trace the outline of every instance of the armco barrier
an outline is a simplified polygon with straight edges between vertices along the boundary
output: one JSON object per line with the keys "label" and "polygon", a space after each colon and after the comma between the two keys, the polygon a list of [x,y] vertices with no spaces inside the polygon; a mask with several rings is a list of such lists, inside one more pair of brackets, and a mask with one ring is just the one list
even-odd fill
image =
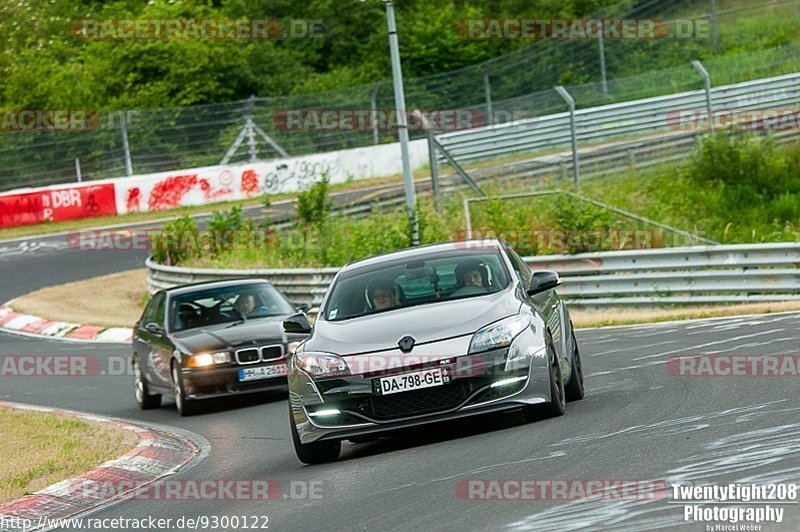
{"label": "armco barrier", "polygon": [[[616,138],[632,138],[681,131],[698,131],[692,122],[696,119],[695,111],[705,114],[705,92],[697,90],[576,110],[575,115],[578,145],[583,147],[612,141]],[[569,148],[571,142],[569,113],[563,112],[505,124],[441,134],[435,137],[453,157],[462,164],[471,161],[509,155],[515,153]],[[715,111],[767,111],[772,110],[797,111],[797,102],[800,95],[800,73],[796,73],[712,88],[712,106]],[[783,131],[797,130],[798,124],[793,122],[783,124]],[[693,118],[683,123],[686,114]],[[774,127],[781,130],[780,123]]]}
{"label": "armco barrier", "polygon": [[[778,243],[705,246],[588,253],[573,255],[526,257],[525,261],[533,270],[550,269],[558,271],[564,279],[559,293],[573,305],[586,308],[621,307],[649,307],[674,304],[716,304],[800,300],[800,243]],[[291,299],[318,306],[337,269],[223,270],[192,269],[159,265],[147,260],[150,293],[162,288],[204,280],[240,277],[257,277],[271,281]]]}
{"label": "armco barrier", "polygon": [[147,259],[146,264],[148,271],[148,287],[151,294],[163,288],[197,282],[213,280],[243,278],[262,278],[271,282],[291,300],[297,302],[306,302],[315,307],[319,305],[326,290],[339,268],[320,268],[244,270],[206,269],[195,269],[167,266],[155,263],[152,259]]}

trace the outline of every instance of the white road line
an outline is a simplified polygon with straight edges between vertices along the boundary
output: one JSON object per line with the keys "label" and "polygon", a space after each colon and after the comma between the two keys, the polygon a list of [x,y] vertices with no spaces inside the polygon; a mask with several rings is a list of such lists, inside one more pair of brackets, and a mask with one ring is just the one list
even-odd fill
{"label": "white road line", "polygon": [[649,355],[633,359],[633,361],[644,360],[661,357],[671,354],[682,352],[688,352],[710,346],[714,345],[718,345],[730,342],[780,332],[782,332],[786,329],[775,329],[751,334],[728,338],[697,345],[685,346],[679,349],[660,353],[653,355]]}
{"label": "white road line", "polygon": [[[780,342],[791,341],[796,341],[799,339],[796,337],[785,337],[783,338],[771,339],[770,341],[766,342],[749,343],[736,346],[732,347],[728,349],[712,351],[705,351],[701,354],[708,354],[729,353],[738,349],[753,347],[770,346]],[[765,354],[764,352],[759,354]]]}
{"label": "white road line", "polygon": [[[602,352],[588,355],[591,357],[602,356],[610,354],[621,353],[636,350],[642,351],[644,346],[633,346],[629,348],[620,349],[616,349]],[[668,341],[662,342],[656,344],[652,344],[645,346],[648,348],[654,347],[662,345],[678,343],[680,340],[672,340]]]}

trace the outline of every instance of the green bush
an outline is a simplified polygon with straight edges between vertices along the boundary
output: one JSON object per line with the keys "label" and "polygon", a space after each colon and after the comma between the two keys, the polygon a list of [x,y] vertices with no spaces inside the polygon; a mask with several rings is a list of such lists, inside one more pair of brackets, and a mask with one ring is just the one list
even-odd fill
{"label": "green bush", "polygon": [[154,260],[159,263],[170,265],[178,265],[197,255],[199,248],[196,241],[198,234],[196,221],[188,215],[185,215],[167,223],[159,233],[151,235]]}
{"label": "green bush", "polygon": [[329,175],[325,171],[320,180],[307,190],[298,193],[295,206],[299,219],[299,223],[305,228],[318,227],[324,223],[330,214],[332,207],[332,202],[329,196]]}
{"label": "green bush", "polygon": [[208,222],[209,238],[208,250],[212,255],[216,256],[223,251],[230,251],[240,242],[247,241],[249,235],[254,229],[254,225],[252,221],[243,219],[241,206],[236,206],[226,211],[214,211],[212,219]]}

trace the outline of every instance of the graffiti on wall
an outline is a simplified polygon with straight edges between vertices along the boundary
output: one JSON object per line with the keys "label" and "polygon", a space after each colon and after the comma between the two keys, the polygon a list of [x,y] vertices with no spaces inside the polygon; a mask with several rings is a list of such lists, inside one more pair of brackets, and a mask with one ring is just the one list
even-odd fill
{"label": "graffiti on wall", "polygon": [[265,177],[263,187],[263,193],[274,193],[289,190],[303,190],[309,188],[326,173],[330,176],[337,174],[339,170],[336,160],[325,160],[313,162],[302,160],[295,160],[287,163],[278,164],[273,171],[268,172]]}

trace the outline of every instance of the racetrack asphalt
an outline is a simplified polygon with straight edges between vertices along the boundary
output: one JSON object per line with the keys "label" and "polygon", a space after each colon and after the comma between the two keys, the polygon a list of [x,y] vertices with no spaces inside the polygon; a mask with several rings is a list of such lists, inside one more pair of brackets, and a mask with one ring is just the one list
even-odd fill
{"label": "racetrack asphalt", "polygon": [[[528,529],[537,530],[636,530],[666,528],[704,530],[704,524],[684,522],[683,506],[670,498],[632,500],[464,501],[457,491],[458,482],[478,479],[573,480],[666,480],[677,484],[798,482],[800,475],[800,403],[796,377],[682,377],[669,374],[666,363],[671,356],[706,354],[798,354],[798,313],[578,331],[588,392],[585,400],[568,404],[566,416],[527,424],[518,413],[494,414],[402,433],[392,438],[359,445],[345,443],[340,462],[304,467],[294,457],[288,430],[286,398],[280,393],[213,400],[207,413],[182,419],[168,402],[159,410],[140,411],[134,403],[131,375],[51,376],[0,376],[0,400],[59,407],[182,428],[207,438],[212,448],[201,464],[174,477],[182,481],[272,479],[282,486],[282,495],[275,501],[230,500],[130,500],[92,514],[91,518],[171,518],[207,516],[268,516],[271,530],[347,530],[362,529],[441,530]],[[141,266],[145,256],[131,252],[84,252],[54,245],[47,239],[29,239],[27,250],[0,252],[0,294],[4,301],[40,287]],[[0,333],[0,356],[57,355],[96,357],[102,368],[113,368],[130,353],[126,346],[68,343]],[[800,529],[800,509],[796,503],[781,506],[785,511],[782,524],[764,524],[763,531]],[[309,485],[320,497],[302,497]]]}

